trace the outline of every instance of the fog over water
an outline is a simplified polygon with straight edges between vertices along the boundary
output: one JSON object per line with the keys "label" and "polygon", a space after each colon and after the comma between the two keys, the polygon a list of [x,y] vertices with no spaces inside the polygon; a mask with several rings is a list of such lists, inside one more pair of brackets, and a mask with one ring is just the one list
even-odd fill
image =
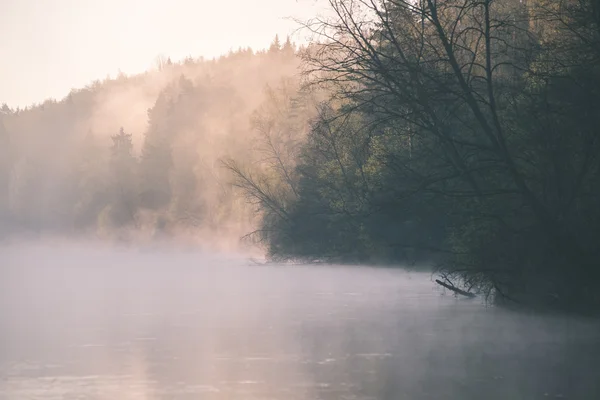
{"label": "fog over water", "polygon": [[13,245],[0,251],[0,399],[462,399],[543,399],[547,398],[594,399],[600,391],[598,323],[593,320],[514,313],[483,305],[480,299],[459,299],[432,284],[431,274],[397,269],[335,266],[256,265],[243,255],[145,249],[121,249],[60,245]]}
{"label": "fog over water", "polygon": [[[441,0],[429,1],[298,0],[216,1],[186,0],[0,0],[0,190],[0,400],[254,400],[477,400],[600,399],[600,0]],[[433,265],[402,266],[429,259]]]}

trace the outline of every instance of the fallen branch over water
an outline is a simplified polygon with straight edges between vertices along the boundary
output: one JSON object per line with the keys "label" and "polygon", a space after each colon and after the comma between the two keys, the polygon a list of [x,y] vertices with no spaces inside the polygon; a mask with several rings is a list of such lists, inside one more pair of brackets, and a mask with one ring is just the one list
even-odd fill
{"label": "fallen branch over water", "polygon": [[462,290],[450,284],[443,282],[436,278],[435,282],[444,287],[458,294],[471,298],[475,297],[476,295],[472,293]]}

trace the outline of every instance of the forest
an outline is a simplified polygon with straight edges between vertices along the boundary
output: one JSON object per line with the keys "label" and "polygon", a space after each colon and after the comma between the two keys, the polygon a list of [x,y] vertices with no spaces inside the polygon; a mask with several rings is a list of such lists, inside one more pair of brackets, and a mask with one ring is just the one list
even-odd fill
{"label": "forest", "polygon": [[156,69],[137,76],[120,76],[73,91],[61,101],[50,100],[20,111],[3,106],[0,127],[0,216],[6,222],[4,235],[29,232],[84,234],[126,240],[182,235],[210,238],[235,237],[262,246],[270,259],[277,261],[404,264],[427,263],[452,284],[489,297],[502,304],[579,311],[600,309],[600,253],[600,3],[592,0],[329,0],[330,16],[299,22],[313,40],[298,49],[289,39],[282,44],[277,37],[266,51],[242,49],[217,59],[158,60]]}
{"label": "forest", "polygon": [[187,58],[174,62],[165,56],[157,58],[155,68],[140,75],[116,77],[94,82],[82,89],[74,89],[61,101],[50,100],[22,109],[13,109],[6,104],[1,108],[0,135],[1,164],[0,169],[0,214],[5,222],[2,226],[5,236],[32,236],[57,235],[125,242],[139,242],[168,238],[213,241],[212,245],[235,245],[254,222],[254,210],[246,205],[242,197],[234,194],[227,171],[221,167],[221,157],[234,157],[241,162],[252,164],[256,137],[253,120],[260,118],[275,118],[280,98],[295,97],[299,83],[296,72],[299,62],[294,44],[276,37],[269,49],[256,52],[250,49],[240,49],[213,60]]}

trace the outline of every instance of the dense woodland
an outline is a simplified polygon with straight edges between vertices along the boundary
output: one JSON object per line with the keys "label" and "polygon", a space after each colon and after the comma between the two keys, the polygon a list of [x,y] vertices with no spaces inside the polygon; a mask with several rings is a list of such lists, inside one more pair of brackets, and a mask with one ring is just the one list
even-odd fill
{"label": "dense woodland", "polygon": [[244,163],[252,163],[257,134],[253,121],[260,117],[273,118],[281,99],[295,97],[299,87],[297,50],[294,44],[276,37],[269,49],[255,52],[250,49],[240,49],[214,60],[188,59],[176,62],[164,57],[158,58],[154,69],[143,74],[129,77],[122,75],[93,83],[86,88],[74,90],[60,101],[51,100],[20,110],[3,105],[0,126],[1,154],[0,177],[0,205],[3,233],[22,236],[67,235],[123,241],[140,241],[173,237],[235,245],[244,233],[253,229],[254,211],[232,188],[227,170],[221,167],[223,157],[234,157]]}
{"label": "dense woodland", "polygon": [[313,34],[313,42],[301,50],[276,39],[267,51],[242,50],[216,60],[162,61],[156,70],[142,75],[112,79],[73,92],[60,102],[51,101],[23,110],[2,109],[0,181],[2,214],[12,228],[91,232],[105,237],[131,232],[172,235],[184,232],[210,232],[210,236],[235,233],[263,246],[273,260],[406,263],[432,262],[447,280],[505,303],[574,310],[600,310],[600,245],[600,4],[593,0],[329,0],[331,17],[305,21],[303,29]]}
{"label": "dense woodland", "polygon": [[302,65],[309,87],[324,89],[331,97],[317,106],[318,114],[301,146],[294,149],[293,162],[277,170],[277,181],[268,181],[232,164],[238,186],[263,206],[262,226],[254,233],[267,243],[274,258],[324,259],[370,262],[432,261],[447,280],[506,303],[558,309],[599,310],[600,257],[600,4],[590,0],[420,0],[347,1],[330,0],[333,18],[309,20],[303,27],[314,34],[315,43],[302,54]]}

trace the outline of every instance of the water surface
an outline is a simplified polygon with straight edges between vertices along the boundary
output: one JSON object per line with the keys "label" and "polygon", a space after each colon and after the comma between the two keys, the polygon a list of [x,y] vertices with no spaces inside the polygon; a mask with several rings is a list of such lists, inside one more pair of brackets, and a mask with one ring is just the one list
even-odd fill
{"label": "water surface", "polygon": [[520,314],[483,306],[480,300],[456,298],[435,286],[429,274],[402,270],[333,266],[256,266],[243,257],[191,252],[147,250],[118,250],[92,247],[23,245],[3,248],[0,254],[0,400],[41,399],[424,399],[600,399],[600,370],[597,357],[600,353],[600,325],[594,320]]}

